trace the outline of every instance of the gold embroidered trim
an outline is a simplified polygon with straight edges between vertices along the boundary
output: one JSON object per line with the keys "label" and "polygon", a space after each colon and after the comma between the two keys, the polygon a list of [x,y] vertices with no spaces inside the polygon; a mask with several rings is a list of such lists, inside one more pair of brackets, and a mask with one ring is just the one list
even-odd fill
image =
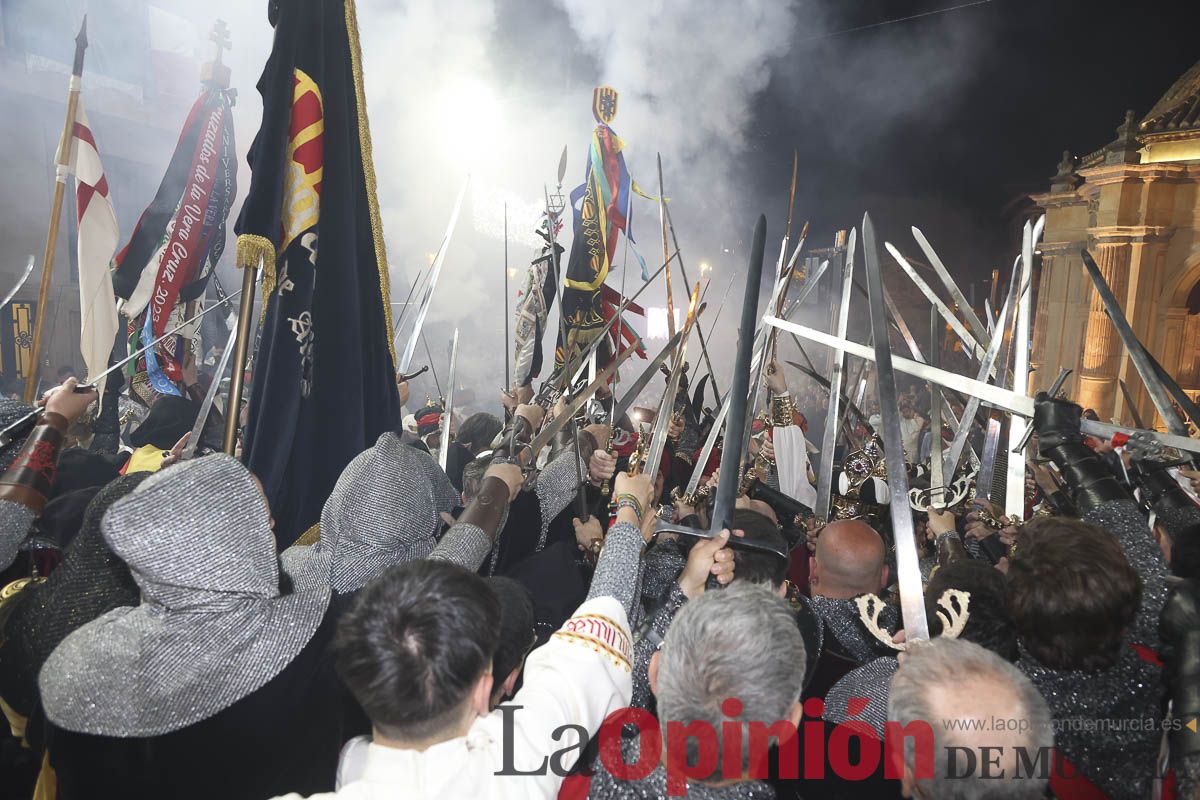
{"label": "gold embroidered trim", "polygon": [[774,427],[786,427],[794,425],[794,413],[796,409],[792,397],[788,394],[772,396],[770,404],[771,410],[770,424]]}
{"label": "gold embroidered trim", "polygon": [[597,652],[611,656],[617,664],[631,671],[629,659],[622,653],[603,642],[593,637],[580,634],[571,631],[559,630],[552,635],[585,644]]}
{"label": "gold embroidered trim", "polygon": [[345,18],[355,91],[359,138],[370,223],[373,237],[387,337],[387,345],[394,366],[396,362],[393,327],[390,302],[390,279],[382,226],[377,197],[377,183],[372,154],[372,143],[367,113],[361,59],[361,51],[354,0],[345,0]]}

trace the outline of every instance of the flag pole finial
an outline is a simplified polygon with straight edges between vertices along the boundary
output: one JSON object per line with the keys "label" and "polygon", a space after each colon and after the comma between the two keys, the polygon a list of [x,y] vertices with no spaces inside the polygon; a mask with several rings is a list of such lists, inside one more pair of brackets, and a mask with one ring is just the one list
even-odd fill
{"label": "flag pole finial", "polygon": [[75,76],[81,76],[83,68],[84,54],[88,46],[87,31],[87,15],[85,14],[83,18],[79,32],[75,38],[75,52],[72,73]]}
{"label": "flag pole finial", "polygon": [[221,19],[217,19],[209,36],[209,40],[214,43],[215,51],[213,59],[204,65],[201,72],[201,82],[211,84],[221,89],[229,88],[231,77],[231,69],[223,63],[223,51],[231,49],[232,44],[227,23]]}

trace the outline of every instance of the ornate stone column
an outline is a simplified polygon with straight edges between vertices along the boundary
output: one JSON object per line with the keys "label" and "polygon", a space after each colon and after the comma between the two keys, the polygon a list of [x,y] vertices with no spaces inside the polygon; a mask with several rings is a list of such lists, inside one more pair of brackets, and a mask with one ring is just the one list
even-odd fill
{"label": "ornate stone column", "polygon": [[[1118,389],[1117,380],[1123,345],[1112,323],[1108,317],[1098,293],[1093,289],[1089,293],[1090,299],[1081,375],[1079,403],[1086,408],[1093,408],[1103,420],[1107,420],[1112,414]],[[1126,296],[1131,250],[1127,242],[1096,244],[1093,254],[1102,274],[1117,298]]]}

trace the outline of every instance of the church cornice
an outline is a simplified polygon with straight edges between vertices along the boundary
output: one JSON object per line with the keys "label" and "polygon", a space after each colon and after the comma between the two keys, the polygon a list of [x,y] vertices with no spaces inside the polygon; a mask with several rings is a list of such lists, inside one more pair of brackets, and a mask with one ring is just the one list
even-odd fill
{"label": "church cornice", "polygon": [[1052,192],[1028,195],[1030,199],[1039,207],[1045,210],[1081,205],[1087,202],[1075,189],[1067,192]]}
{"label": "church cornice", "polygon": [[1103,165],[1081,170],[1079,174],[1085,178],[1085,185],[1100,186],[1133,180],[1150,181],[1186,181],[1195,178],[1198,173],[1188,163],[1168,162],[1145,164],[1129,164]]}
{"label": "church cornice", "polygon": [[1175,229],[1171,226],[1146,226],[1103,226],[1089,227],[1087,231],[1089,239],[1094,241],[1098,244],[1124,244],[1160,242],[1169,240]]}

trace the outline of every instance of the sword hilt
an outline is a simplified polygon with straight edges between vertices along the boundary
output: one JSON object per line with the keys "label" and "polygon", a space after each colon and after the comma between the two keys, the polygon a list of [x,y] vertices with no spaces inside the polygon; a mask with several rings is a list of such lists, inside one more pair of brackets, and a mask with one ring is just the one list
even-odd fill
{"label": "sword hilt", "polygon": [[[696,538],[710,540],[715,538],[721,533],[722,527],[715,530],[703,530],[677,524],[660,519],[655,526],[654,537],[664,532]],[[750,535],[739,537],[730,537],[728,545],[757,550],[773,554],[785,560],[788,560],[788,553],[777,545],[767,540],[759,540]]]}
{"label": "sword hilt", "polygon": [[397,382],[409,382],[423,374],[429,370],[429,366],[426,365],[411,373],[406,374],[400,373],[397,374]]}
{"label": "sword hilt", "polygon": [[[613,427],[610,423],[608,427],[608,434],[603,449],[606,454],[610,452],[613,439]],[[601,492],[603,496],[609,495],[611,491],[611,487],[610,478],[605,478],[601,486]]]}

